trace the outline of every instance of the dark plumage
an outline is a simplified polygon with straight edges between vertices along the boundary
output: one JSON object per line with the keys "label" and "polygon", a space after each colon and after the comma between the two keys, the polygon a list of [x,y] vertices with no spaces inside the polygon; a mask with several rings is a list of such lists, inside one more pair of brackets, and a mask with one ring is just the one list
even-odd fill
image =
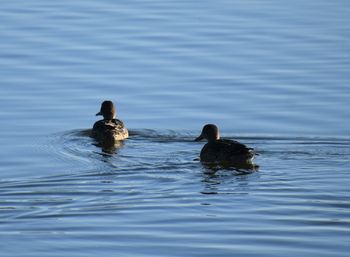
{"label": "dark plumage", "polygon": [[103,116],[104,120],[111,120],[115,118],[116,116],[116,110],[114,105],[112,101],[106,100],[101,105],[100,111],[96,114],[96,116],[101,115]]}
{"label": "dark plumage", "polygon": [[115,118],[116,114],[116,110],[113,102],[109,101],[104,101],[101,105],[100,111],[95,115],[102,115],[103,119],[96,122],[93,126],[92,132],[92,136],[98,140],[102,145],[107,146],[113,146],[117,141],[122,140],[128,138],[128,131],[121,120]]}
{"label": "dark plumage", "polygon": [[200,156],[200,160],[204,162],[219,163],[223,163],[235,165],[252,165],[252,160],[255,154],[253,148],[249,148],[245,145],[237,141],[224,139],[220,139],[219,131],[216,125],[212,124],[208,124],[203,127],[201,135],[194,140],[199,141],[203,139],[207,139],[208,143],[204,145],[201,151]]}

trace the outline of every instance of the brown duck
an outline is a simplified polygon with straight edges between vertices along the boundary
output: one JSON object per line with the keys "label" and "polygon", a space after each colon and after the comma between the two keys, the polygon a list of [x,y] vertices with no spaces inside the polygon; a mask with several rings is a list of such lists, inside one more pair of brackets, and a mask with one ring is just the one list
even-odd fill
{"label": "brown duck", "polygon": [[248,165],[250,169],[252,164],[255,153],[253,148],[249,148],[245,145],[237,141],[225,139],[220,139],[220,135],[219,130],[217,126],[213,124],[206,124],[203,128],[200,136],[195,139],[195,141],[199,141],[203,139],[207,139],[208,143],[204,145],[200,153],[200,161],[208,163],[219,163],[235,165],[244,166]]}
{"label": "brown duck", "polygon": [[116,118],[116,110],[114,105],[112,101],[104,101],[101,105],[100,111],[95,116],[102,115],[103,119],[96,122],[93,126],[92,132],[92,136],[98,140],[102,145],[107,146],[112,146],[116,144],[116,142],[128,138],[129,134],[127,129],[122,121]]}

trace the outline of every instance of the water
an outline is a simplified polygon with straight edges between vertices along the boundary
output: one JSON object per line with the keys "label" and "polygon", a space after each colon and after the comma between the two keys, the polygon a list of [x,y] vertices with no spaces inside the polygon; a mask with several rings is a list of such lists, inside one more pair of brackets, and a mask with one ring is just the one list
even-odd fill
{"label": "water", "polygon": [[[94,256],[99,255],[148,256],[347,256],[350,249],[349,155],[350,151],[349,123],[350,5],[347,1],[200,1],[67,1],[52,2],[38,1],[6,1],[0,5],[0,120],[0,242],[1,256]],[[204,123],[217,123],[225,137],[234,138],[256,149],[260,154],[256,159],[260,171],[244,174],[231,170],[220,170],[215,173],[199,164],[198,155],[203,144],[193,142]],[[131,137],[113,154],[103,153],[86,134],[92,128],[101,100],[110,99],[117,103],[118,115],[131,131]]]}

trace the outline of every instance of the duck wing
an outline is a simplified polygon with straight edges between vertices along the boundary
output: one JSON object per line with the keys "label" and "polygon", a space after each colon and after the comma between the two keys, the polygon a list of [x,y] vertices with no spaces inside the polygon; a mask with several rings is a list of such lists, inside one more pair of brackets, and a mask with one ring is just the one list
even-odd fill
{"label": "duck wing", "polygon": [[254,150],[253,148],[249,148],[245,145],[239,142],[234,140],[221,139],[216,142],[216,146],[213,147],[215,147],[219,150],[220,149],[225,152],[229,155],[251,155]]}

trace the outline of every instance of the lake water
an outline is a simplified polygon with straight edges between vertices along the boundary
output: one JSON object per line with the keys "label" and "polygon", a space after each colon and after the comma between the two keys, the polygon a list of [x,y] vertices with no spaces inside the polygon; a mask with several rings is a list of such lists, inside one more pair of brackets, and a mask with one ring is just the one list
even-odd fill
{"label": "lake water", "polygon": [[[0,145],[0,242],[1,256],[191,256],[347,256],[350,249],[350,107],[350,2],[344,0],[328,1],[238,0],[196,1],[122,0],[38,1],[4,1],[0,8]],[[256,149],[259,171],[245,174],[230,170],[209,171],[197,159],[203,143],[192,142],[205,123],[216,123],[220,128],[223,136],[236,139]],[[103,153],[86,134],[97,119],[95,115],[104,99],[113,100],[117,105],[118,115],[130,130],[132,136],[112,154]]]}

